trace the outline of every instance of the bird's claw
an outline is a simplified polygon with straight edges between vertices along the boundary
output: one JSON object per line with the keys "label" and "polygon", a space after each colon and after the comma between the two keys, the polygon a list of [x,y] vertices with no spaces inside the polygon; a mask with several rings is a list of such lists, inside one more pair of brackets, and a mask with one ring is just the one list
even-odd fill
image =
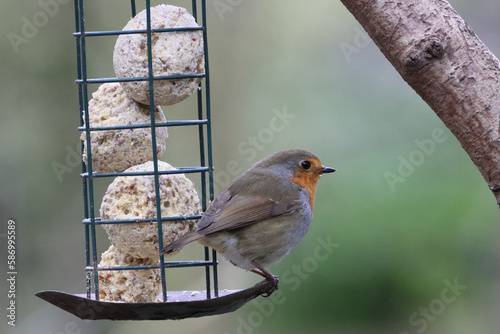
{"label": "bird's claw", "polygon": [[277,290],[278,290],[279,280],[278,276],[274,275],[269,275],[271,276],[266,276],[265,278],[267,282],[271,282],[271,288],[269,291],[262,295],[262,296],[266,298],[270,296]]}

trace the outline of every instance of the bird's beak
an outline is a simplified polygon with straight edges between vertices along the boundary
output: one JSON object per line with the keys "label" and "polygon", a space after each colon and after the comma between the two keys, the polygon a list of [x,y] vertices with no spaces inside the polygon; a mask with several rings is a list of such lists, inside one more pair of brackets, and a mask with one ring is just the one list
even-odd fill
{"label": "bird's beak", "polygon": [[329,167],[325,167],[323,166],[319,171],[320,174],[327,173],[332,173],[336,171],[336,169],[334,168]]}

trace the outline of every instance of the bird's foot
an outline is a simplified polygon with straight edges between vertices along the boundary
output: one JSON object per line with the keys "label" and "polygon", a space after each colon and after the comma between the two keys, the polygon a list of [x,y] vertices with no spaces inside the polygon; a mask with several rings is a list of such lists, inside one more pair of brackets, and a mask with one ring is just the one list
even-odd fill
{"label": "bird's foot", "polygon": [[271,288],[267,293],[262,296],[264,297],[268,297],[273,294],[277,289],[278,291],[279,280],[278,276],[274,275],[269,276],[271,277],[266,277],[266,280],[272,283]]}
{"label": "bird's foot", "polygon": [[269,291],[262,295],[264,297],[268,297],[277,290],[278,290],[279,280],[278,276],[272,274],[263,268],[261,265],[254,261],[252,261],[252,263],[257,269],[250,270],[253,272],[265,278],[266,281],[270,283],[271,287]]}

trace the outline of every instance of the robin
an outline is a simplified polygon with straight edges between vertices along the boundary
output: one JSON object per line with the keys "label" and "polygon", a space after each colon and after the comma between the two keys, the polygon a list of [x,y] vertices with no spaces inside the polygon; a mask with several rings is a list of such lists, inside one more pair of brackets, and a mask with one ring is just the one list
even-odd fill
{"label": "robin", "polygon": [[190,242],[196,241],[215,250],[236,266],[253,272],[262,276],[267,280],[274,282],[275,289],[277,289],[278,279],[266,270],[267,266],[278,262],[293,250],[305,235],[309,227],[313,212],[317,182],[322,174],[335,172],[335,168],[325,167],[315,155],[303,149],[290,149],[274,153],[260,161],[238,177],[211,203],[199,222],[197,230],[182,237],[162,249],[162,253],[174,253]]}

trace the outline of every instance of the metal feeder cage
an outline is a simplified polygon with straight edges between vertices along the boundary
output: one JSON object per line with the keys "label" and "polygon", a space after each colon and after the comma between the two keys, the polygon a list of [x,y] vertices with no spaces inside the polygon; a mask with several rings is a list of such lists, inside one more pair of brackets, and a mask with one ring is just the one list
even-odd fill
{"label": "metal feeder cage", "polygon": [[[159,176],[166,174],[184,174],[199,173],[201,178],[201,199],[202,211],[206,210],[208,201],[214,200],[209,71],[207,33],[206,2],[202,0],[200,7],[197,0],[191,0],[191,13],[201,27],[152,29],[151,22],[150,0],[145,0],[147,26],[146,30],[122,31],[87,31],[85,25],[84,0],[75,0],[76,46],[77,54],[77,80],[79,104],[80,124],[79,130],[85,133],[87,144],[86,151],[88,164],[82,163],[82,180],[84,212],[85,256],[86,294],[72,294],[51,290],[36,292],[37,296],[82,319],[143,320],[179,319],[220,314],[234,311],[252,299],[262,295],[268,295],[275,290],[271,282],[265,280],[250,288],[242,290],[221,290],[218,285],[217,266],[217,256],[215,250],[204,247],[203,260],[185,261],[165,261],[163,254],[159,254],[159,265],[120,266],[116,267],[99,267],[96,230],[97,225],[143,223],[199,219],[202,215],[194,216],[162,217],[161,208],[161,201],[156,201],[156,218],[136,220],[103,220],[95,214],[94,178],[110,178],[134,175],[154,175],[155,197],[160,199]],[[147,124],[124,125],[108,127],[90,127],[88,106],[89,96],[88,85],[126,81],[147,81],[149,85],[151,123]],[[154,171],[148,172],[122,173],[98,173],[92,171],[92,158],[90,135],[92,131],[133,129],[135,128],[149,128],[151,132]],[[86,39],[91,38],[138,33],[146,34],[147,40],[148,76],[132,78],[87,78],[87,54]],[[174,31],[189,31],[201,30],[203,35],[205,64],[205,74],[196,74],[165,76],[153,76],[151,39],[153,34],[166,33]],[[161,270],[162,302],[143,302],[135,303],[102,301],[99,297],[99,281],[98,272],[104,270],[145,270],[157,268]],[[154,91],[153,82],[157,80],[167,80],[203,77],[197,93],[198,119],[160,122],[155,121]],[[184,127],[187,126],[198,127],[199,155],[199,166],[189,167],[180,167],[173,171],[159,171],[155,130],[160,127]],[[168,291],[164,271],[181,267],[205,267],[206,291]],[[136,0],[130,0],[131,17],[136,16]],[[157,224],[158,236],[162,236],[162,224]],[[159,249],[164,248],[162,237],[158,237]],[[201,22],[198,18],[198,8],[201,7]],[[82,155],[85,147],[82,141]]]}

